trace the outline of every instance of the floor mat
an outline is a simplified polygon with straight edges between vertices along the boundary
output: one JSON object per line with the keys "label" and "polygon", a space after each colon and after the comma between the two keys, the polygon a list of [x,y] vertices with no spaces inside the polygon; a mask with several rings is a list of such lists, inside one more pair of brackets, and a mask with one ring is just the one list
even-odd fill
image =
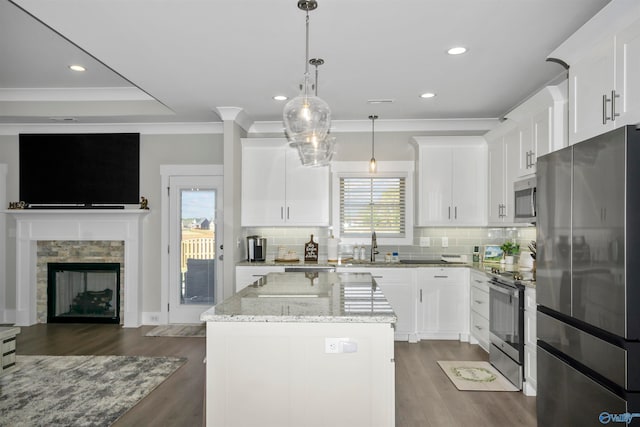
{"label": "floor mat", "polygon": [[481,361],[438,361],[437,363],[453,383],[458,390],[469,391],[520,391],[516,387],[493,367],[489,362]]}

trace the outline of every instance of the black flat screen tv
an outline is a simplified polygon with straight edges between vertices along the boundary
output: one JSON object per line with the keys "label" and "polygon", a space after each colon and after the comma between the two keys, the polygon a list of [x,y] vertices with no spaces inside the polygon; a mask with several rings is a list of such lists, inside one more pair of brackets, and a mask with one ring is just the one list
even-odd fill
{"label": "black flat screen tv", "polygon": [[97,205],[119,205],[139,203],[140,138],[138,133],[111,133],[107,134],[19,134],[19,199],[31,205],[72,205],[90,207]]}

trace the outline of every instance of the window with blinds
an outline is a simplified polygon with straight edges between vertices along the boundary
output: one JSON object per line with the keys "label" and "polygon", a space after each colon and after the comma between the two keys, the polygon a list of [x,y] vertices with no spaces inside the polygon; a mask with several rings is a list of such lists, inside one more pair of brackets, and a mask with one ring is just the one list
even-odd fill
{"label": "window with blinds", "polygon": [[406,225],[406,185],[404,177],[340,177],[340,232],[342,237],[351,237],[370,236],[374,230],[379,237],[404,237]]}

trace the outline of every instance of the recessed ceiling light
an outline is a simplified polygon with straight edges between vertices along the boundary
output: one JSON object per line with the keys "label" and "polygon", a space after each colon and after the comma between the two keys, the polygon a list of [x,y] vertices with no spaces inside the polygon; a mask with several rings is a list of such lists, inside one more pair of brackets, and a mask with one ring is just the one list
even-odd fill
{"label": "recessed ceiling light", "polygon": [[421,93],[420,97],[426,99],[435,97],[436,95],[435,93],[427,92],[422,94]]}
{"label": "recessed ceiling light", "polygon": [[81,72],[85,71],[86,69],[86,68],[80,65],[74,64],[72,65],[70,65],[69,68],[74,71]]}
{"label": "recessed ceiling light", "polygon": [[459,55],[464,53],[468,50],[464,47],[453,47],[448,50],[447,53],[451,55]]}
{"label": "recessed ceiling light", "polygon": [[279,101],[283,101],[288,99],[288,97],[283,95],[277,95],[273,97],[274,100]]}

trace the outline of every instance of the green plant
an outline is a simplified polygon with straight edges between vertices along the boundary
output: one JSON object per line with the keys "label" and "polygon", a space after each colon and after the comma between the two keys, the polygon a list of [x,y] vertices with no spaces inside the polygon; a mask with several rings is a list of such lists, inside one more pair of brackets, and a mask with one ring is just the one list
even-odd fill
{"label": "green plant", "polygon": [[509,241],[503,243],[500,247],[502,250],[505,256],[509,256],[514,255],[519,253],[520,249],[520,245],[516,243]]}

